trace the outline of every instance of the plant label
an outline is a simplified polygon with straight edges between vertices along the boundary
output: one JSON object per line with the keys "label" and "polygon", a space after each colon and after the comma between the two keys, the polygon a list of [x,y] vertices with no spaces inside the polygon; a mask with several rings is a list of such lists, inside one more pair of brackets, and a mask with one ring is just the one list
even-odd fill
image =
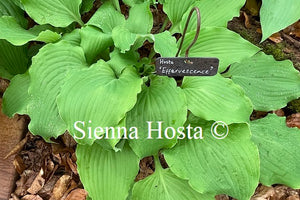
{"label": "plant label", "polygon": [[155,62],[156,70],[156,74],[164,76],[178,77],[189,76],[213,76],[217,74],[218,70],[219,63],[219,59],[215,58],[211,58],[191,57],[161,57],[156,59],[156,64]]}

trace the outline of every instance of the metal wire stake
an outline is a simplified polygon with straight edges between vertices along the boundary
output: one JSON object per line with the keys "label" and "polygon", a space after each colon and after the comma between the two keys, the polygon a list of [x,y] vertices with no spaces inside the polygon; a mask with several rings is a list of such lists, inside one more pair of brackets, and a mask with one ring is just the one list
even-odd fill
{"label": "metal wire stake", "polygon": [[201,18],[200,11],[198,7],[194,7],[190,12],[188,17],[187,20],[183,33],[180,45],[178,50],[176,54],[176,56],[177,58],[181,50],[186,33],[191,17],[194,11],[196,11],[197,17],[197,28],[196,33],[194,39],[191,44],[190,44],[186,50],[185,55],[185,57],[188,57],[188,54],[190,49],[196,42],[198,38],[200,32],[201,22]]}

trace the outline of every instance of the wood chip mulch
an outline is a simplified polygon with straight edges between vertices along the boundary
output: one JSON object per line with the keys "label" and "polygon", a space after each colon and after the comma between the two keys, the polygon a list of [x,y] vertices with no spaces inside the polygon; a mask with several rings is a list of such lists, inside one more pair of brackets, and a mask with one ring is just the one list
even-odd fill
{"label": "wood chip mulch", "polygon": [[76,163],[75,148],[76,144],[72,137],[67,134],[65,134],[53,143],[46,143],[41,137],[32,135],[29,132],[24,139],[14,148],[10,154],[14,154],[17,153],[14,160],[14,165],[17,172],[20,176],[16,183],[15,191],[11,195],[10,200],[70,200],[74,199],[79,200],[86,200],[87,193],[83,188],[78,175]]}

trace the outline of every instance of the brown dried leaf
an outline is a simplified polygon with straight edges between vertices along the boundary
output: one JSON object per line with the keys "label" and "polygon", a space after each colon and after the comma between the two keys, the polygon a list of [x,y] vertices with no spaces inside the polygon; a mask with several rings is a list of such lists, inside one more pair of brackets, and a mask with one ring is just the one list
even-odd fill
{"label": "brown dried leaf", "polygon": [[13,197],[8,200],[21,200],[17,197],[19,196],[17,196],[13,193],[12,192],[11,197]]}
{"label": "brown dried leaf", "polygon": [[25,170],[21,175],[21,177],[16,183],[17,188],[16,186],[15,194],[18,196],[23,196],[27,194],[27,190],[30,186],[34,179],[35,176],[36,178],[37,173],[31,170]]}
{"label": "brown dried leaf", "polygon": [[53,192],[51,197],[50,200],[60,200],[61,198],[67,190],[71,180],[71,177],[68,175],[64,175],[60,177],[60,178],[56,183],[53,189]]}
{"label": "brown dried leaf", "polygon": [[259,12],[259,7],[260,7],[257,2],[256,0],[247,0],[245,5],[245,9],[249,11],[252,16],[258,16]]}
{"label": "brown dried leaf", "polygon": [[60,176],[56,175],[55,176],[51,176],[53,177],[47,181],[44,186],[38,193],[38,195],[39,195],[44,199],[49,199],[51,197],[53,188],[54,188],[55,183],[59,180]]}
{"label": "brown dried leaf", "polygon": [[72,171],[73,173],[77,175],[78,174],[76,162],[75,164],[69,156],[67,159],[67,163],[69,167]]}
{"label": "brown dried leaf", "polygon": [[287,189],[289,189],[285,186],[284,186],[278,185],[280,186],[277,186],[273,189],[275,189],[275,194],[273,198],[270,200],[282,200],[287,198],[288,194],[287,191],[288,193]]}
{"label": "brown dried leaf", "polygon": [[9,85],[9,81],[5,79],[0,78],[0,93],[4,93],[7,88]]}
{"label": "brown dried leaf", "polygon": [[27,190],[28,193],[33,194],[37,194],[43,187],[45,183],[45,179],[42,177],[44,174],[44,172],[42,168],[39,173],[35,178],[31,185]]}
{"label": "brown dried leaf", "polygon": [[283,110],[281,109],[277,110],[272,112],[274,113],[278,116],[281,117],[285,116],[285,114]]}
{"label": "brown dried leaf", "polygon": [[44,200],[38,195],[27,195],[22,198],[20,199],[23,200]]}
{"label": "brown dried leaf", "polygon": [[85,200],[87,196],[87,192],[83,189],[76,189],[74,190],[69,194],[65,200],[76,200],[74,199],[79,200]]}
{"label": "brown dried leaf", "polygon": [[16,154],[17,153],[22,150],[28,139],[28,137],[26,137],[20,141],[5,157],[4,159],[6,159],[12,155]]}
{"label": "brown dried leaf", "polygon": [[74,148],[76,145],[77,144],[73,137],[67,132],[66,133],[62,135],[62,139],[66,147],[70,148]]}
{"label": "brown dried leaf", "polygon": [[288,127],[296,127],[300,128],[300,113],[295,113],[297,114],[292,114],[292,115],[287,117],[286,122]]}
{"label": "brown dried leaf", "polygon": [[278,43],[282,42],[283,40],[280,33],[278,32],[273,34],[268,38],[268,39],[272,41],[277,44]]}
{"label": "brown dried leaf", "polygon": [[222,194],[223,195],[218,195],[214,198],[217,200],[230,200],[230,197],[226,195]]}
{"label": "brown dried leaf", "polygon": [[261,28],[258,28],[257,27],[256,32],[262,34],[262,32]]}
{"label": "brown dried leaf", "polygon": [[252,196],[251,200],[271,200],[269,199],[275,195],[275,191],[273,187],[269,187],[261,185],[261,186],[258,187],[256,191],[254,196]]}
{"label": "brown dried leaf", "polygon": [[73,180],[72,179],[70,185],[68,189],[65,193],[61,199],[61,200],[65,200],[68,195],[70,192],[78,187],[78,184]]}
{"label": "brown dried leaf", "polygon": [[16,155],[14,160],[13,163],[15,168],[19,175],[21,175],[24,171],[26,168],[25,164],[24,163],[22,158],[18,155]]}
{"label": "brown dried leaf", "polygon": [[289,197],[285,200],[300,200],[300,199],[299,195],[294,195]]}
{"label": "brown dried leaf", "polygon": [[283,32],[289,35],[295,36],[299,38],[300,38],[300,21],[298,21],[284,29]]}
{"label": "brown dried leaf", "polygon": [[251,24],[249,18],[249,16],[245,13],[247,12],[242,12],[245,20],[245,26],[247,29],[251,28]]}
{"label": "brown dried leaf", "polygon": [[51,146],[53,154],[58,154],[64,152],[66,152],[66,149],[62,144],[52,143]]}

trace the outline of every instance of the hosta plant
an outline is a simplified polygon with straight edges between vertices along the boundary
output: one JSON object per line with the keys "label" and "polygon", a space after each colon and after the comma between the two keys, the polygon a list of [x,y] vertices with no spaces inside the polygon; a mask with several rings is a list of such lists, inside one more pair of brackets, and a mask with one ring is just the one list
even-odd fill
{"label": "hosta plant", "polygon": [[[226,28],[227,22],[238,14],[246,0],[174,0],[154,1],[144,0],[102,1],[101,5],[91,18],[82,20],[82,15],[93,7],[93,0],[54,0],[50,1],[38,0],[3,0],[0,4],[0,52],[0,76],[10,80],[10,85],[3,96],[3,112],[11,117],[16,113],[29,115],[30,119],[29,129],[33,134],[40,135],[48,142],[67,131],[78,143],[76,152],[78,168],[81,180],[91,199],[100,200],[136,199],[141,200],[155,199],[202,200],[214,199],[215,195],[226,194],[240,200],[249,200],[259,182],[266,185],[283,184],[300,189],[299,149],[300,135],[299,129],[285,127],[285,118],[270,114],[265,118],[250,122],[250,116],[253,110],[270,111],[284,107],[288,102],[300,96],[300,76],[290,61],[275,61],[273,57],[260,52],[260,49]],[[157,57],[175,57],[181,35],[189,13],[194,6],[201,10],[201,31],[198,39],[189,52],[189,57],[216,57],[220,61],[218,74],[214,76],[191,76],[181,79],[156,75],[154,63]],[[154,156],[155,164],[155,173],[142,180],[134,183],[135,178],[139,171],[139,161],[146,156]],[[195,35],[196,18],[193,14],[180,54],[182,58]],[[159,153],[163,155],[169,167],[164,169],[160,164]],[[159,20],[157,13],[164,17],[164,21]]]}

